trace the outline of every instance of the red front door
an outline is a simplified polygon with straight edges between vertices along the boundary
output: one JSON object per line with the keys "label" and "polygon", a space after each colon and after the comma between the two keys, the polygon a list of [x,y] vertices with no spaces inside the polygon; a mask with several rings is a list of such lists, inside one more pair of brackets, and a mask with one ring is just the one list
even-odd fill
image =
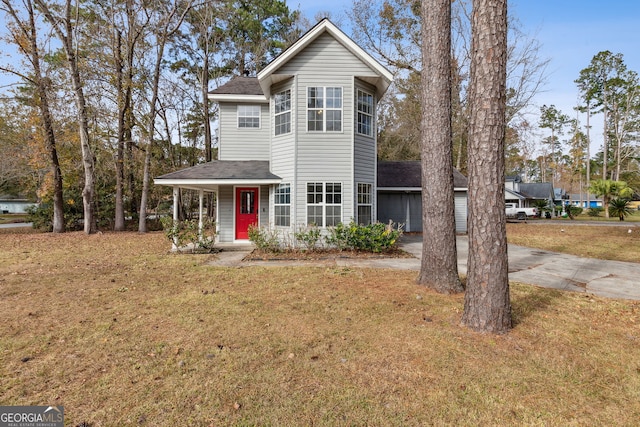
{"label": "red front door", "polygon": [[236,190],[236,198],[235,202],[236,206],[236,225],[235,238],[239,240],[248,239],[248,230],[250,225],[258,225],[258,187],[253,187],[249,188],[243,187],[238,187]]}

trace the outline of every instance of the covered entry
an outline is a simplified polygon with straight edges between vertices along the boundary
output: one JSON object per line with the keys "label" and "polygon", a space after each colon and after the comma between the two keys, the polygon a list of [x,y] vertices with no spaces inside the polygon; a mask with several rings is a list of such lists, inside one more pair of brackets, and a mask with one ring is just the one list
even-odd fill
{"label": "covered entry", "polygon": [[205,192],[216,192],[216,219],[217,241],[222,242],[247,241],[249,226],[253,224],[257,225],[269,223],[269,194],[271,186],[281,182],[281,178],[271,173],[268,161],[220,161],[216,160],[160,176],[153,180],[155,184],[173,187],[174,209],[173,214],[174,220],[178,221],[178,213],[177,206],[179,189],[199,190],[200,198],[200,219],[203,215],[203,196]]}

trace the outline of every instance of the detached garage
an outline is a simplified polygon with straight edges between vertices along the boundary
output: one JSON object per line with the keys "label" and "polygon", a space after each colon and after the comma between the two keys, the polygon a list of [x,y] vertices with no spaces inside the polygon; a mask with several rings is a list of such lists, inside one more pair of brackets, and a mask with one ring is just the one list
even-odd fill
{"label": "detached garage", "polygon": [[[383,223],[391,221],[405,225],[404,230],[408,232],[422,232],[421,165],[419,161],[385,161],[377,163],[377,215],[378,221]],[[467,233],[467,178],[454,168],[454,188],[456,232],[461,233]]]}

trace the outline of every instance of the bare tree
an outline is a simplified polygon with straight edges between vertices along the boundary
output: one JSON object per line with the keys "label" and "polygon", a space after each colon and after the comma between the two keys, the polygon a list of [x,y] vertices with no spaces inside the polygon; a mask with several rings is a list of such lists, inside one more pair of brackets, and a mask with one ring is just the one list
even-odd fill
{"label": "bare tree", "polygon": [[418,283],[442,293],[455,293],[463,290],[458,274],[455,226],[453,171],[452,156],[451,93],[450,69],[451,65],[451,0],[422,0],[422,112],[422,149],[421,153],[422,175],[422,200],[423,248]]}
{"label": "bare tree", "polygon": [[[169,9],[147,10],[148,20],[153,28],[151,36],[152,44],[155,48],[155,57],[153,61],[153,69],[150,80],[149,95],[147,116],[144,131],[146,139],[145,156],[143,174],[142,192],[140,202],[139,221],[138,230],[141,234],[147,232],[146,213],[151,177],[151,162],[156,130],[155,125],[158,109],[159,85],[166,48],[170,40],[177,32],[191,6],[191,1],[184,5],[172,5]],[[151,18],[151,14],[155,15],[155,20]]]}
{"label": "bare tree", "polygon": [[506,105],[507,31],[507,0],[474,0],[472,16],[472,53],[469,97],[471,111],[468,156],[469,192],[469,215],[468,219],[469,247],[467,284],[462,323],[472,329],[484,332],[503,333],[509,330],[512,325],[509,290],[505,208],[504,196]]}
{"label": "bare tree", "polygon": [[33,75],[29,76],[12,70],[11,72],[20,76],[35,88],[36,103],[39,110],[39,114],[48,152],[50,168],[53,180],[53,222],[52,232],[57,233],[65,232],[63,189],[63,182],[56,144],[56,140],[51,111],[48,98],[50,89],[49,84],[50,82],[43,73],[41,66],[40,48],[38,44],[38,37],[36,24],[35,11],[31,0],[23,0],[24,11],[28,14],[26,19],[22,19],[10,0],[2,0],[3,8],[8,17],[12,18],[12,25],[9,25],[13,42],[27,59],[31,66]]}
{"label": "bare tree", "polygon": [[76,105],[84,175],[83,200],[84,222],[84,231],[88,234],[94,233],[98,230],[95,218],[95,191],[94,160],[89,137],[89,123],[87,107],[84,92],[84,86],[81,78],[80,69],[76,53],[75,38],[75,26],[78,20],[72,15],[73,7],[70,0],[65,0],[62,14],[55,15],[45,0],[35,0],[36,4],[43,12],[53,31],[61,41],[66,57],[66,62],[71,78]]}

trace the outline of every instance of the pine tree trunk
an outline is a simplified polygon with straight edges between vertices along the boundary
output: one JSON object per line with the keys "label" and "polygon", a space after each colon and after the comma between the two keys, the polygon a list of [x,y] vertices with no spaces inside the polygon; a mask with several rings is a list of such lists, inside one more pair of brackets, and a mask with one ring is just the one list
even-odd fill
{"label": "pine tree trunk", "polygon": [[483,332],[504,333],[512,327],[508,274],[507,245],[506,239],[504,189],[505,160],[504,156],[505,136],[507,33],[507,0],[474,0],[472,18],[472,52],[469,96],[471,108],[470,131],[468,146],[469,201],[469,249],[467,285],[462,323],[472,329]]}
{"label": "pine tree trunk", "polygon": [[451,0],[422,0],[422,31],[423,53],[422,82],[422,200],[423,246],[421,265],[418,283],[442,293],[455,293],[463,290],[458,274],[457,261],[453,181],[451,109],[451,81],[450,77],[451,61]]}

